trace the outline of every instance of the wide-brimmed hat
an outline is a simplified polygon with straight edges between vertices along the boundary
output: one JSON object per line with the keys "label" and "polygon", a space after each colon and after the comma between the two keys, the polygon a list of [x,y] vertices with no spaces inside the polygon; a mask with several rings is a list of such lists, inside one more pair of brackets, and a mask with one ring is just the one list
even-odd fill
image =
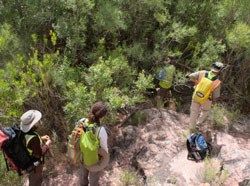
{"label": "wide-brimmed hat", "polygon": [[216,62],[212,64],[211,71],[218,73],[219,72],[224,68],[224,64],[220,62]]}
{"label": "wide-brimmed hat", "polygon": [[26,112],[21,116],[21,125],[20,127],[22,131],[26,133],[26,132],[30,131],[31,128],[41,119],[42,115],[40,111],[36,110],[30,110]]}

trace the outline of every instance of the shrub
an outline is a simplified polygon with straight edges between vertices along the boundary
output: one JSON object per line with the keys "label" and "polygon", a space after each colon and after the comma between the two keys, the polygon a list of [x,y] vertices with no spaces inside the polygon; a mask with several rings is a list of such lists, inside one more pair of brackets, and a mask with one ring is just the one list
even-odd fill
{"label": "shrub", "polygon": [[130,67],[126,59],[122,56],[118,56],[114,57],[110,57],[107,59],[100,57],[97,63],[92,65],[89,69],[82,72],[85,81],[75,82],[74,79],[69,80],[66,83],[67,88],[65,89],[65,93],[67,101],[66,105],[64,109],[66,113],[68,121],[73,122],[75,116],[84,116],[88,113],[89,109],[93,103],[97,100],[101,100],[107,102],[109,105],[110,111],[110,118],[116,118],[112,115],[115,114],[116,109],[120,108],[124,106],[130,106],[144,101],[144,97],[143,93],[145,92],[147,88],[151,88],[154,86],[152,82],[153,80],[152,76],[147,74],[143,71],[138,73]]}
{"label": "shrub", "polygon": [[212,186],[217,186],[222,184],[229,176],[229,171],[225,169],[221,169],[221,166],[223,166],[220,162],[214,159],[206,158],[204,164],[204,168],[202,172],[201,170],[201,175],[198,176],[201,176],[201,181],[205,183],[209,183]]}
{"label": "shrub", "polygon": [[239,115],[239,110],[233,111],[228,110],[225,106],[217,104],[215,104],[212,109],[211,113],[211,117],[214,127],[217,128],[221,129],[227,127],[229,126],[227,125],[232,125],[232,123],[236,120]]}
{"label": "shrub", "polygon": [[139,186],[141,185],[139,176],[136,173],[136,172],[129,170],[131,171],[125,170],[127,171],[124,171],[120,178],[123,186],[128,186],[130,185]]}
{"label": "shrub", "polygon": [[18,176],[18,174],[17,173],[13,171],[8,171],[7,173],[6,164],[2,153],[0,153],[0,177],[1,183],[0,185],[9,185],[22,186],[22,177]]}

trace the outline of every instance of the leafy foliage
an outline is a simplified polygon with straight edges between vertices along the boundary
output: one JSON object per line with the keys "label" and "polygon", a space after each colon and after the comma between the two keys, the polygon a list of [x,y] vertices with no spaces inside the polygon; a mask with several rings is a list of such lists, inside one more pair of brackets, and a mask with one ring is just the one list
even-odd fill
{"label": "leafy foliage", "polygon": [[201,47],[200,44],[197,44],[196,50],[195,50],[193,58],[193,64],[195,64],[197,68],[203,69],[211,66],[211,63],[217,61],[221,61],[221,59],[220,57],[223,52],[225,52],[225,45],[220,41],[218,41],[211,36],[209,36],[205,42],[204,42]]}
{"label": "leafy foliage", "polygon": [[232,30],[228,32],[227,37],[228,43],[232,49],[236,49],[235,50],[239,49],[244,48],[244,49],[249,47],[250,45],[250,28],[247,24],[240,22],[235,25],[235,26]]}
{"label": "leafy foliage", "polygon": [[10,25],[6,23],[0,26],[0,54],[1,58],[0,67],[4,66],[4,64],[13,59],[18,53],[19,52],[21,52],[19,40],[15,34],[14,34]]}
{"label": "leafy foliage", "polygon": [[22,183],[22,177],[18,176],[18,174],[16,172],[12,171],[7,172],[6,164],[4,158],[3,154],[1,152],[0,155],[0,173],[1,185],[13,185],[20,186],[24,185]]}
{"label": "leafy foliage", "polygon": [[[1,97],[0,101],[5,119],[13,116],[18,118],[24,108],[41,107],[45,110],[53,110],[56,105],[63,109],[71,122],[76,115],[84,115],[95,100],[101,100],[108,101],[113,111],[123,105],[132,105],[144,100],[143,94],[148,88],[153,87],[152,78],[153,71],[165,61],[175,64],[177,72],[180,72],[177,79],[177,85],[189,71],[209,67],[211,63],[218,60],[230,65],[223,76],[226,80],[225,85],[225,92],[229,92],[236,85],[238,94],[230,92],[235,96],[235,102],[248,99],[250,90],[248,68],[249,70],[249,14],[248,10],[249,4],[247,0],[241,0],[236,2],[232,0],[210,1],[182,0],[178,1],[162,0],[153,1],[147,0],[135,1],[127,0],[109,0],[104,2],[99,0],[69,1],[46,1],[40,2],[27,0],[17,3],[12,0],[0,2],[1,25],[0,30],[1,79],[0,83],[2,88],[0,92]],[[235,67],[240,73],[234,74]],[[237,74],[241,74],[240,78]]]}
{"label": "leafy foliage", "polygon": [[222,129],[228,127],[233,124],[233,123],[239,116],[239,110],[231,111],[226,108],[224,107],[226,106],[216,104],[216,105],[213,106],[212,111],[212,120],[215,127],[218,128]]}
{"label": "leafy foliage", "polygon": [[[59,141],[66,140],[66,122],[72,123],[80,117],[85,117],[94,101],[101,100],[108,102],[111,113],[110,118],[114,119],[117,109],[146,101],[145,93],[148,88],[154,88],[154,80],[151,74],[155,74],[155,69],[167,63],[173,64],[176,69],[176,73],[173,91],[169,95],[175,97],[175,92],[184,92],[177,85],[185,86],[186,82],[184,77],[192,71],[207,68],[215,61],[219,60],[226,64],[226,68],[221,77],[224,81],[221,101],[230,103],[234,108],[238,108],[242,111],[249,112],[250,89],[250,74],[249,7],[249,0],[224,0],[216,1],[180,0],[176,1],[166,0],[142,0],[138,1],[126,0],[109,0],[105,1],[97,0],[65,0],[45,1],[24,0],[20,1],[10,0],[6,1],[0,0],[0,60],[0,122],[19,122],[19,118],[23,111],[31,108],[41,110],[45,118],[46,122],[45,130],[51,129],[57,133]],[[218,108],[221,113],[218,118],[231,112]],[[219,118],[217,123],[222,122]]]}
{"label": "leafy foliage", "polygon": [[97,100],[102,100],[108,102],[111,110],[115,110],[125,105],[132,105],[136,103],[142,102],[144,99],[143,93],[146,89],[154,86],[152,83],[153,79],[151,75],[146,75],[143,71],[137,75],[135,71],[129,66],[125,58],[121,56],[117,58],[110,58],[106,60],[100,56],[98,63],[90,67],[87,71],[83,72],[85,79],[85,83],[75,83],[72,81],[67,84],[68,88],[71,91],[66,91],[67,98],[68,102],[66,105],[65,110],[71,122],[75,116],[81,117],[87,114],[92,104]]}

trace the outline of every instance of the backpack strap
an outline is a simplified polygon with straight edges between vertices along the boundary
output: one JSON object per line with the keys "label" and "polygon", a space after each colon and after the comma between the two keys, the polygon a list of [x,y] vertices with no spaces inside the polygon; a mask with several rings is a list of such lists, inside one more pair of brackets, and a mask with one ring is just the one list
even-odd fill
{"label": "backpack strap", "polygon": [[101,131],[101,126],[99,127],[97,127],[96,136],[97,137],[99,137],[100,129]]}
{"label": "backpack strap", "polygon": [[198,74],[198,79],[196,83],[196,84],[200,84],[199,83],[201,80],[205,75],[206,71],[199,71]]}
{"label": "backpack strap", "polygon": [[84,129],[84,132],[90,131],[94,131],[92,132],[95,133],[98,137],[100,130],[101,127],[98,127],[96,123],[90,123],[88,119],[87,118],[84,122],[84,127],[83,125]]}
{"label": "backpack strap", "polygon": [[6,164],[6,168],[8,172],[10,170],[7,158],[6,159],[6,155],[3,151],[3,156]]}
{"label": "backpack strap", "polygon": [[77,160],[77,151],[76,153],[77,149],[77,138],[79,135],[80,137],[83,132],[83,128],[79,126],[75,129],[74,136],[74,161],[76,164]]}
{"label": "backpack strap", "polygon": [[213,83],[211,88],[210,90],[211,94],[220,84],[222,82],[218,79],[216,79]]}
{"label": "backpack strap", "polygon": [[35,137],[38,137],[40,142],[40,145],[42,145],[42,141],[39,135],[35,132],[34,132],[30,134],[29,133],[25,134],[25,145],[29,153],[29,155],[33,156],[32,155],[33,151],[30,149],[28,147],[29,142]]}
{"label": "backpack strap", "polygon": [[205,73],[205,77],[208,78],[208,76],[209,72],[207,70]]}

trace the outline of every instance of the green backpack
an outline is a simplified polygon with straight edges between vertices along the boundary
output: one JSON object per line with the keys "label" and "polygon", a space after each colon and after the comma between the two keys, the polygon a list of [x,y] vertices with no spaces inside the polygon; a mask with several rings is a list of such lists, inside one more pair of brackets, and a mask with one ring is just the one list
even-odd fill
{"label": "green backpack", "polygon": [[83,157],[83,161],[86,166],[91,166],[97,164],[99,160],[98,152],[100,143],[98,138],[100,130],[100,127],[96,127],[98,126],[94,123],[89,123],[89,121],[87,119],[84,123],[84,130],[81,136],[80,141],[80,147]]}

